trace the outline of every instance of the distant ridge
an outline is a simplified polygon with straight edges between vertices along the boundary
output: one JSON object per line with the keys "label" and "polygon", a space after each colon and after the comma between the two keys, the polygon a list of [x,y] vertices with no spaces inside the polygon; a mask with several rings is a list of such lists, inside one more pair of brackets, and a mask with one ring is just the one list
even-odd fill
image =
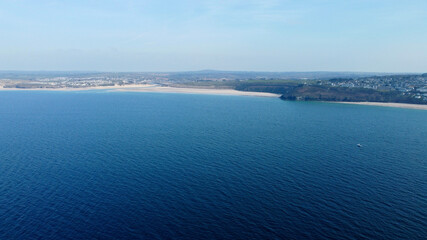
{"label": "distant ridge", "polygon": [[157,74],[162,74],[172,80],[185,80],[183,81],[218,79],[234,79],[236,80],[249,79],[307,79],[322,80],[334,78],[355,78],[375,76],[404,75],[415,75],[418,73],[396,73],[374,72],[362,72],[340,71],[316,71],[300,72],[296,71],[280,72],[258,71],[231,71],[208,69],[193,71],[163,72],[111,72],[89,71],[20,71],[6,70],[0,71],[0,79],[14,79],[27,80],[43,78],[64,77],[97,77],[101,76],[112,77],[110,76],[117,77],[123,76],[132,77],[148,77]]}

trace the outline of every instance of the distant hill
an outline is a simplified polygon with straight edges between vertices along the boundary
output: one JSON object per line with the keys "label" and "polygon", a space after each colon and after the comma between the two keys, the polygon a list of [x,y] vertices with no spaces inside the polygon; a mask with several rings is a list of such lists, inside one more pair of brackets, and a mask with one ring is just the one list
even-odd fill
{"label": "distant hill", "polygon": [[384,76],[391,75],[391,73],[380,73],[358,72],[328,72],[324,71],[304,72],[263,72],[241,71],[228,71],[206,70],[201,71],[181,72],[174,72],[168,73],[170,80],[175,81],[199,81],[203,80],[207,81],[216,79],[217,80],[240,80],[257,79],[261,80],[284,79],[313,79],[324,80],[332,78],[356,78],[374,76]]}

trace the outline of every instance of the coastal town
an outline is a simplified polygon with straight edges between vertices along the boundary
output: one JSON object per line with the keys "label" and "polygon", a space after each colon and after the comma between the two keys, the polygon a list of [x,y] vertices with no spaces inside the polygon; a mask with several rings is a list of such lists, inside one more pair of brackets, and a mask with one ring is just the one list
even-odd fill
{"label": "coastal town", "polygon": [[34,89],[32,88],[47,89],[72,88],[86,88],[97,87],[118,86],[122,86],[134,84],[148,84],[154,82],[160,83],[168,80],[161,74],[143,74],[133,73],[129,74],[107,73],[40,73],[23,74],[21,73],[11,74],[0,74],[0,85],[4,88]]}
{"label": "coastal town", "polygon": [[363,88],[378,90],[383,91],[397,91],[404,95],[411,95],[416,98],[421,99],[427,100],[427,74],[422,74],[420,75],[399,75],[379,76],[365,77],[353,79],[345,79],[341,78],[331,79],[330,80],[321,82],[320,84],[324,84],[336,87]]}

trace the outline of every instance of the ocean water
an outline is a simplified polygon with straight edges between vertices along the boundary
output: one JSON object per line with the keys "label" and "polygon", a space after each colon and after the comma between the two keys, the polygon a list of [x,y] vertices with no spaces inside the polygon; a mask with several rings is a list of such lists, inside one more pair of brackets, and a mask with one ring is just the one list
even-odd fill
{"label": "ocean water", "polygon": [[427,111],[341,104],[308,102],[286,102],[274,98],[154,93],[119,93],[99,91],[65,92],[22,91],[1,91],[0,96],[0,239],[427,239]]}

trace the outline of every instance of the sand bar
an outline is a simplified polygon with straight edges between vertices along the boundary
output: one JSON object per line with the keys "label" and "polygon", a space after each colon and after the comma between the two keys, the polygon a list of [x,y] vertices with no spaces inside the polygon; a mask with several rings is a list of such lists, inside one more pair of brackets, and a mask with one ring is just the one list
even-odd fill
{"label": "sand bar", "polygon": [[427,110],[427,105],[423,104],[415,104],[397,103],[392,103],[374,102],[332,102],[335,103],[351,104],[362,105],[377,106],[388,107],[392,107],[403,108],[414,109]]}
{"label": "sand bar", "polygon": [[145,92],[152,92],[175,93],[199,94],[228,95],[250,96],[265,97],[279,97],[282,95],[272,93],[260,92],[253,92],[241,91],[230,89],[214,89],[192,88],[186,88],[166,87],[162,87],[157,86],[153,87],[131,88],[125,88],[115,89],[111,91]]}

